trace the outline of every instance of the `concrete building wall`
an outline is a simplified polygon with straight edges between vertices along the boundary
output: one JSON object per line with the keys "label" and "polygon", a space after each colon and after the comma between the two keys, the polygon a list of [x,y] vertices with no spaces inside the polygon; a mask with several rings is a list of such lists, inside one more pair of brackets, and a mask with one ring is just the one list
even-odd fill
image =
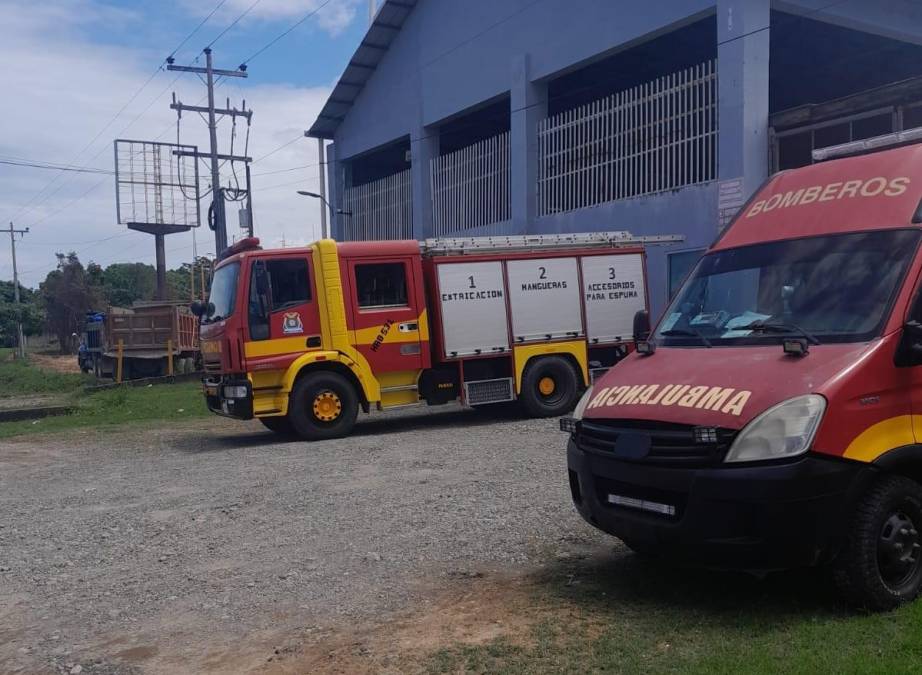
{"label": "concrete building wall", "polygon": [[[428,237],[426,226],[431,220],[428,161],[438,153],[438,124],[503,95],[509,95],[511,152],[511,220],[484,233],[565,232],[626,229],[638,234],[683,234],[687,242],[669,248],[676,251],[706,247],[713,239],[726,215],[718,206],[742,202],[765,179],[768,167],[769,65],[770,10],[778,9],[887,35],[922,39],[922,12],[910,0],[876,0],[872,3],[830,3],[819,0],[794,0],[772,3],[767,0],[679,0],[643,3],[625,0],[420,0],[337,130],[332,151],[331,194],[338,200],[348,182],[348,161],[409,135],[413,171],[414,235]],[[536,125],[546,114],[548,79],[708,16],[716,20],[719,97],[718,182],[536,218]],[[667,297],[665,246],[650,252],[650,289],[654,312],[662,309]],[[342,219],[338,221],[333,234],[341,232]]]}

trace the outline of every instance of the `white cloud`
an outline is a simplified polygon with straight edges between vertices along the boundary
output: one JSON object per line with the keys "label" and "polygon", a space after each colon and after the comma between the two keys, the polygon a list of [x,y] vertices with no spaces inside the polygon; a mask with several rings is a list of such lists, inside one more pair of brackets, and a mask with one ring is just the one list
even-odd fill
{"label": "white cloud", "polygon": [[[224,21],[225,25],[246,12],[241,24],[258,20],[270,22],[293,22],[316,10],[316,14],[312,19],[324,30],[334,36],[342,32],[355,19],[359,6],[367,7],[367,0],[332,0],[325,5],[323,0],[261,0],[254,6],[254,0],[228,0],[221,8],[219,15]],[[186,0],[186,5],[194,14],[204,16],[211,11],[210,2]]]}
{"label": "white cloud", "polygon": [[[138,16],[98,6],[87,0],[50,3],[0,2],[0,60],[8,65],[0,74],[0,89],[9,103],[4,112],[4,131],[0,138],[0,155],[112,169],[112,140],[118,136],[141,139],[175,140],[175,113],[168,108],[170,91],[175,88],[178,97],[189,104],[200,103],[205,90],[195,76],[174,74],[161,72],[128,109],[88,150],[75,159],[76,155],[152,73],[157,58],[148,53],[101,45],[87,38],[82,29],[98,22],[114,29],[137,28]],[[15,217],[16,227],[31,226],[32,230],[23,240],[17,255],[24,285],[35,286],[55,264],[54,252],[76,250],[84,262],[154,261],[153,237],[130,231],[115,222],[114,178],[92,174],[64,173],[0,165],[0,223]],[[256,233],[273,246],[284,236],[287,245],[307,242],[319,236],[319,206],[316,201],[295,195],[296,188],[317,189],[317,149],[315,140],[302,138],[252,166]],[[258,81],[222,83],[217,98],[231,97],[232,104],[243,96],[254,110],[249,155],[258,158],[300,135],[314,120],[328,94],[328,88],[258,85]],[[191,234],[178,234],[167,237],[167,263],[172,268],[191,257]],[[186,114],[182,122],[182,141],[207,148],[207,129],[197,115]],[[203,225],[196,234],[200,249],[213,251],[213,234]],[[0,245],[0,278],[12,277],[8,249]],[[231,124],[224,119],[218,132],[222,151],[228,151]],[[229,237],[238,233],[235,208],[229,208]],[[242,151],[243,128],[239,137],[235,152]]]}

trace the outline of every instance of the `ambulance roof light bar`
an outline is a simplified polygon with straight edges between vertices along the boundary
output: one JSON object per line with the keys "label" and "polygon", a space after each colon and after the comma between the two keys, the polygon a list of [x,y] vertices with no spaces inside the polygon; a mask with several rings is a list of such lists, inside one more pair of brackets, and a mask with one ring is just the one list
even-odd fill
{"label": "ambulance roof light bar", "polygon": [[614,248],[645,245],[680,243],[686,238],[681,235],[662,235],[636,236],[627,231],[608,232],[495,236],[443,238],[429,238],[420,243],[423,254],[432,255],[440,255],[464,253],[482,253],[492,251],[530,250],[545,250],[594,247]]}
{"label": "ambulance roof light bar", "polygon": [[827,147],[814,149],[812,153],[813,160],[818,162],[836,158],[865,154],[875,151],[922,141],[922,127],[916,127],[910,129]]}

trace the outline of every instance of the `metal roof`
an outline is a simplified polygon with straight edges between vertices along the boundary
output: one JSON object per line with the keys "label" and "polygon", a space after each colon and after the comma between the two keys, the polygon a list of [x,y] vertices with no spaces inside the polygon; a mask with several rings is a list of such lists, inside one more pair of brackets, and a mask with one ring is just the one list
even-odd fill
{"label": "metal roof", "polygon": [[319,138],[332,139],[339,125],[351,108],[362,89],[371,77],[404,24],[410,13],[417,4],[417,0],[384,0],[364,37],[360,43],[316,120],[305,135]]}

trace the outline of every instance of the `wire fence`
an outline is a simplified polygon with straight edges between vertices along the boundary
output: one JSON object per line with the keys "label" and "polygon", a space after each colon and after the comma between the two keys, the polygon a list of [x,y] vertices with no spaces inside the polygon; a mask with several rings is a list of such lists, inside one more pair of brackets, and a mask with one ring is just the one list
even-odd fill
{"label": "wire fence", "polygon": [[343,239],[348,241],[413,239],[412,191],[411,170],[407,170],[361,185],[345,189],[343,195]]}

